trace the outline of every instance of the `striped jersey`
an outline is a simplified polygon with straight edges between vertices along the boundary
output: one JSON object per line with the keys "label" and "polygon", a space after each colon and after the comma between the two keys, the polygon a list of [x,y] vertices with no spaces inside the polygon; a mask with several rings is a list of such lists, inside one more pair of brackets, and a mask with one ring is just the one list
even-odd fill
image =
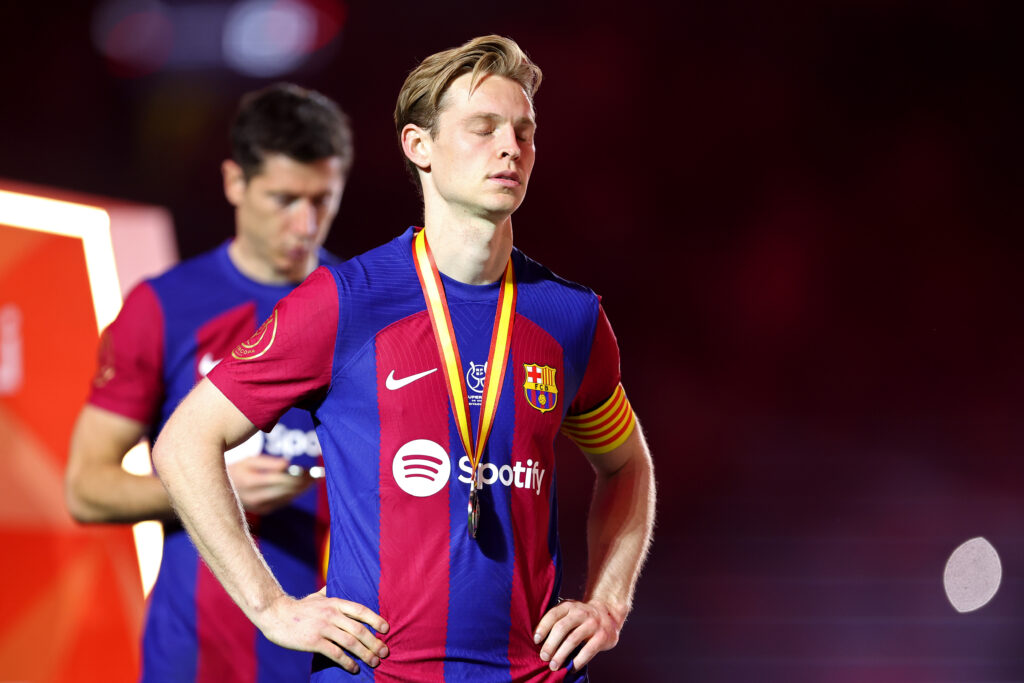
{"label": "striped jersey", "polygon": [[[459,438],[431,322],[413,263],[413,228],[390,242],[338,266],[319,269],[280,304],[255,334],[209,375],[214,384],[259,428],[268,429],[289,406],[299,404],[313,412],[324,455],[332,522],[327,594],[360,603],[380,614],[391,627],[381,637],[391,652],[376,670],[363,665],[356,680],[403,681],[586,681],[586,669],[551,672],[531,637],[543,614],[558,602],[561,568],[557,529],[554,441],[561,428],[589,452],[605,452],[622,443],[633,429],[633,416],[619,384],[618,346],[595,293],[560,278],[516,249],[511,253],[518,293],[509,356],[494,423],[479,472],[480,522],[475,540],[466,531],[471,462]],[[472,423],[477,423],[500,284],[469,285],[441,276],[461,360]],[[351,675],[320,657],[314,659],[314,682],[352,680]]]}
{"label": "striped jersey", "polygon": [[[294,285],[266,285],[246,278],[231,262],[225,245],[182,263],[158,277],[143,282],[130,292],[118,317],[105,331],[100,343],[99,366],[88,400],[91,404],[149,425],[151,441],[192,386],[253,332]],[[233,602],[199,557],[185,532],[177,522],[165,522],[161,568],[148,603],[143,642],[142,681],[263,682],[304,679],[309,675],[311,655],[282,648],[266,640]],[[283,585],[293,594],[308,594],[323,586],[322,560],[329,520],[323,486],[317,485],[285,507],[265,515],[249,515],[250,525],[264,555]],[[229,459],[258,454],[278,456],[304,467],[323,464],[310,413],[296,409],[285,412],[278,423],[228,454]],[[322,250],[321,263],[337,263],[337,259]]]}

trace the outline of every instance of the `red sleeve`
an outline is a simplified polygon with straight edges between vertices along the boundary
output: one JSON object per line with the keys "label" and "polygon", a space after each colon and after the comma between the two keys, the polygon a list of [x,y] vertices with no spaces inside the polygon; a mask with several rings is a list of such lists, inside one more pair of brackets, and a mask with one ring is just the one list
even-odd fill
{"label": "red sleeve", "polygon": [[619,352],[614,334],[602,307],[599,313],[587,369],[576,396],[569,408],[561,430],[586,453],[595,455],[609,452],[625,442],[635,427],[635,417],[620,382]]}
{"label": "red sleeve", "polygon": [[268,431],[290,407],[322,397],[330,381],[338,322],[338,295],[334,278],[326,268],[319,268],[298,287],[278,303],[271,315],[248,340],[240,344],[206,376],[260,430]]}
{"label": "red sleeve", "polygon": [[98,357],[98,368],[93,380],[88,403],[149,425],[155,418],[163,393],[164,319],[162,309],[154,291],[148,283],[143,282],[129,293],[118,316],[101,335]]}
{"label": "red sleeve", "polygon": [[571,415],[578,415],[589,411],[604,402],[611,396],[621,379],[619,350],[615,336],[603,308],[599,305],[599,312],[587,368],[579,389],[567,413]]}

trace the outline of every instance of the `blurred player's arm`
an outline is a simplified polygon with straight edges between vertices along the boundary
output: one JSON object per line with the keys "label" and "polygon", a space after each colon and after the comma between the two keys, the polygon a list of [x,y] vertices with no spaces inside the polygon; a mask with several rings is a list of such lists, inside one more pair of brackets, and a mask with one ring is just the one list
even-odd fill
{"label": "blurred player's arm", "polygon": [[576,669],[581,668],[599,652],[610,649],[617,644],[620,631],[631,609],[635,586],[647,554],[653,532],[656,494],[651,456],[638,422],[634,420],[629,434],[621,444],[602,454],[581,448],[597,474],[588,520],[588,575],[583,601],[566,600],[551,609],[542,619],[535,632],[535,641],[541,644],[541,659],[551,662],[552,671],[560,669],[571,656]]}
{"label": "blurred player's arm", "polygon": [[146,434],[146,424],[87,403],[79,413],[72,434],[65,478],[65,499],[70,513],[78,521],[88,523],[106,522],[119,523],[132,523],[152,519],[168,519],[174,516],[163,485],[154,477],[129,473],[121,467],[125,455]]}
{"label": "blurred player's arm", "polygon": [[[72,435],[65,478],[65,500],[72,517],[82,523],[135,523],[140,521],[173,519],[175,515],[164,485],[154,476],[133,474],[123,469],[122,462],[126,453],[139,442],[147,430],[143,423],[87,403],[79,414]],[[261,455],[240,460],[229,466],[230,477],[246,510],[260,515],[289,503],[315,482],[305,471],[297,475],[287,474],[288,461],[283,458]]]}
{"label": "blurred player's arm", "polygon": [[297,599],[285,593],[252,540],[237,496],[231,485],[224,463],[224,451],[255,434],[256,426],[212,383],[205,378],[176,409],[160,434],[153,450],[153,463],[168,492],[173,505],[200,554],[232,598],[269,640],[287,648],[321,653],[351,672],[359,669],[348,653],[374,667],[388,654],[385,645],[365,626],[384,632],[388,628],[382,618],[364,606],[344,600],[326,597],[323,591]]}

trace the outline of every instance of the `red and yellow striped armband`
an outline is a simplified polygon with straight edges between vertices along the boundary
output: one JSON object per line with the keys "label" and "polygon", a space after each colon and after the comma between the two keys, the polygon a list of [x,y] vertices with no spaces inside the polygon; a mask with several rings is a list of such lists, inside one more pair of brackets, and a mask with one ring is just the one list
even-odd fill
{"label": "red and yellow striped armband", "polygon": [[601,454],[609,452],[624,443],[635,427],[635,417],[622,385],[619,384],[609,399],[598,407],[586,413],[566,416],[560,430],[587,454]]}

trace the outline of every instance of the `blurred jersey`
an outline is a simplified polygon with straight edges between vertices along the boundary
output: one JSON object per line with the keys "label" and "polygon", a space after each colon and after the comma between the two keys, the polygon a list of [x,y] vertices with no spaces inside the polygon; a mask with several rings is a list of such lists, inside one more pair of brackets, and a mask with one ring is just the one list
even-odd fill
{"label": "blurred jersey", "polygon": [[[89,403],[149,425],[153,440],[182,398],[272,311],[278,300],[294,289],[292,285],[268,285],[248,279],[231,262],[225,245],[185,262],[158,277],[144,282],[131,291],[118,317],[101,338],[100,361]],[[167,522],[160,574],[150,596],[143,641],[143,681],[209,681],[213,682],[302,680],[309,675],[311,655],[281,648],[267,641],[236,606],[198,556],[186,533],[177,522]],[[249,515],[250,526],[265,557],[286,590],[295,595],[311,594],[322,586],[322,554],[329,522],[323,487],[317,485],[285,507],[263,516]],[[237,458],[263,453],[281,457],[305,468],[323,463],[309,413],[290,409],[269,433],[260,433],[227,456]],[[321,250],[321,263],[338,263],[334,257]]]}
{"label": "blurred jersey", "polygon": [[[558,601],[561,565],[557,534],[554,441],[563,423],[572,425],[574,439],[592,453],[605,452],[623,442],[633,428],[632,414],[619,385],[618,346],[595,293],[559,278],[515,249],[512,255],[518,291],[509,357],[494,424],[479,473],[480,525],[475,540],[466,533],[471,464],[455,425],[444,371],[412,257],[412,228],[397,239],[336,267],[319,269],[279,305],[257,333],[211,374],[211,380],[258,427],[269,428],[288,407],[297,403],[313,411],[324,455],[332,517],[328,594],[369,606],[388,622],[389,657],[375,670],[363,665],[357,680],[406,681],[541,681],[586,680],[586,671],[549,671],[531,637],[543,614]],[[478,418],[500,284],[472,286],[442,276],[474,427]],[[351,675],[319,657],[314,660],[314,681],[351,680]]]}

